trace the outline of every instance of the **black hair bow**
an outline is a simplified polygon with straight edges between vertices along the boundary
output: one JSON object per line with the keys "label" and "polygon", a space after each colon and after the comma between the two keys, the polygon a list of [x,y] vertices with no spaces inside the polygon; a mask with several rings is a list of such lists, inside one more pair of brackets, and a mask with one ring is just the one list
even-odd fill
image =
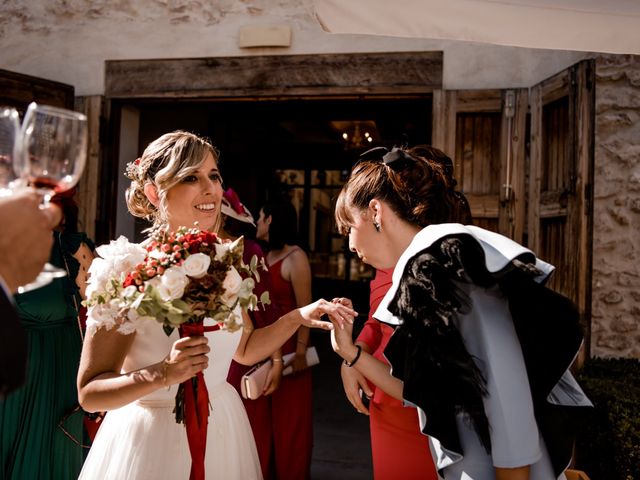
{"label": "black hair bow", "polygon": [[391,151],[384,147],[376,147],[366,151],[360,155],[361,160],[373,160],[381,157],[384,164],[391,167],[395,167],[405,163],[406,162],[412,162],[416,160],[402,148],[398,147],[393,147]]}

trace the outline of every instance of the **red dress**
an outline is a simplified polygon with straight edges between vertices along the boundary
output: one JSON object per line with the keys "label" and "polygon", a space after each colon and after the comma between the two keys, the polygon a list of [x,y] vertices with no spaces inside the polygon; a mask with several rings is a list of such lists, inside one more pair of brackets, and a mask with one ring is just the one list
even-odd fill
{"label": "red dress", "polygon": [[[275,478],[282,480],[301,480],[310,478],[310,471],[313,441],[312,418],[312,377],[311,368],[299,373],[283,376],[279,388],[272,394],[271,411],[273,426],[273,441],[275,465]],[[270,300],[278,317],[298,308],[292,284],[281,276],[281,268],[286,256],[268,267],[271,280]],[[296,351],[297,334],[294,334],[282,347],[282,355]]]}
{"label": "red dress", "polygon": [[[374,476],[375,480],[437,480],[437,475],[429,447],[428,437],[420,432],[416,408],[403,406],[402,402],[388,395],[370,382],[373,393],[369,409],[372,453]],[[376,320],[372,316],[387,291],[391,287],[393,269],[388,270],[378,270],[370,285],[370,315],[357,340],[367,345],[372,351],[375,358],[387,364],[384,351],[395,329]]]}
{"label": "red dress", "polygon": [[[272,408],[272,396],[261,396],[255,400],[242,399],[249,419],[256,444],[262,472],[265,479],[269,478],[268,474],[270,466],[270,461],[272,450],[272,441],[273,433],[271,412]],[[258,309],[249,313],[256,328],[264,327],[274,322],[278,317],[272,308],[267,307],[266,309]],[[232,361],[229,370],[227,380],[240,394],[240,384],[242,376],[252,367]],[[245,238],[243,260],[246,264],[250,264],[251,258],[255,255],[260,259],[264,258],[264,254],[257,242]],[[271,291],[270,276],[263,274],[253,290],[259,299],[263,291]]]}

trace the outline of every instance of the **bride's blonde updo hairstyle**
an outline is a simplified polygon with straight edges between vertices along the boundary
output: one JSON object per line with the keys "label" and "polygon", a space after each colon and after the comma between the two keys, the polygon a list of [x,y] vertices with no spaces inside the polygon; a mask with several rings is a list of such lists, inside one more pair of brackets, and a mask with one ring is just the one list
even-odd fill
{"label": "bride's blonde updo hairstyle", "polygon": [[[131,184],[126,191],[126,200],[128,209],[131,214],[137,217],[143,218],[153,223],[152,230],[164,228],[166,224],[166,202],[167,192],[186,177],[196,172],[209,152],[217,163],[220,155],[214,146],[207,140],[194,134],[183,131],[175,131],[163,135],[149,144],[140,158],[128,164],[125,175],[131,180]],[[154,206],[145,194],[144,189],[147,183],[155,184],[160,202],[158,207]]]}
{"label": "bride's blonde updo hairstyle", "polygon": [[458,202],[451,184],[447,177],[440,157],[447,155],[434,148],[417,147],[408,149],[395,148],[389,152],[386,148],[379,147],[363,154],[363,160],[355,165],[336,202],[335,217],[338,230],[345,235],[354,221],[351,210],[352,207],[359,211],[365,210],[372,199],[382,200],[388,203],[392,210],[404,221],[423,227],[434,224],[458,221],[455,214]]}

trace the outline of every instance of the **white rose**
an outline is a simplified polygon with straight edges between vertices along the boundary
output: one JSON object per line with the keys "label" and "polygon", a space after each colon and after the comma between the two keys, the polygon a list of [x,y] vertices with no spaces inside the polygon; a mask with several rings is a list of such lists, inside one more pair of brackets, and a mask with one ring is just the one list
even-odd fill
{"label": "white rose", "polygon": [[115,294],[111,285],[111,280],[116,279],[122,281],[124,277],[129,271],[133,270],[136,265],[144,260],[147,251],[142,247],[136,244],[129,243],[125,237],[121,236],[118,240],[109,242],[110,244],[99,246],[96,250],[100,257],[94,259],[89,269],[88,298],[95,293],[106,292],[110,294]]}
{"label": "white rose", "polygon": [[179,267],[171,267],[165,271],[163,275],[160,278],[160,284],[158,287],[159,292],[164,301],[169,301],[183,297],[185,287],[189,284],[189,280],[182,269]]}
{"label": "white rose", "polygon": [[103,245],[95,248],[98,255],[109,262],[110,266],[120,272],[133,270],[134,267],[145,259],[147,253],[144,247],[137,244],[131,243],[124,236],[120,236],[117,240],[111,242],[107,245]]}
{"label": "white rose", "polygon": [[111,263],[101,258],[95,258],[90,265],[88,272],[88,279],[89,277],[87,288],[85,295],[89,298],[95,292],[102,292],[106,290],[107,284],[115,274],[112,269]]}
{"label": "white rose", "polygon": [[185,274],[193,278],[199,278],[203,276],[207,271],[210,265],[211,261],[210,256],[202,253],[195,253],[187,257],[181,266]]}
{"label": "white rose", "polygon": [[237,296],[239,292],[242,285],[243,279],[234,267],[231,267],[227,273],[225,279],[223,283],[224,292],[221,297],[222,302],[226,305],[232,307],[237,300]]}

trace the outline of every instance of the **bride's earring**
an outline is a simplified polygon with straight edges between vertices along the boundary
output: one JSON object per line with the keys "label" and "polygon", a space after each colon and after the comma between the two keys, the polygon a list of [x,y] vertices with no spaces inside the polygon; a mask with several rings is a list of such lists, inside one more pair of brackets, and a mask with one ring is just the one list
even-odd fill
{"label": "bride's earring", "polygon": [[379,223],[374,221],[373,223],[374,227],[378,233],[379,232],[380,232],[381,227]]}

